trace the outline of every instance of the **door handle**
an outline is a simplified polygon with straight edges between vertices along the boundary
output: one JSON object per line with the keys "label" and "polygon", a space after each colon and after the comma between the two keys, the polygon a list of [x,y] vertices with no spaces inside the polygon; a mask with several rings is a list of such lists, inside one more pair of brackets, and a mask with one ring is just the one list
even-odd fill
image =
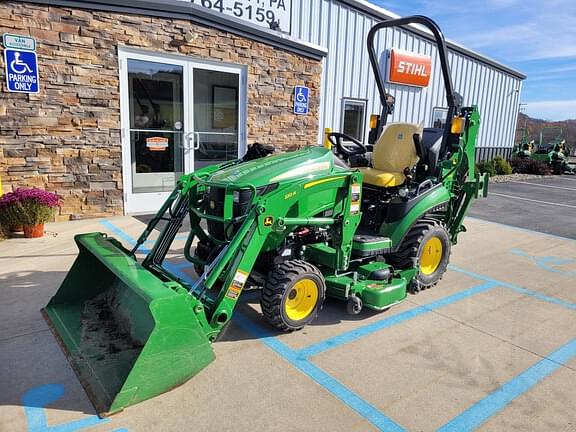
{"label": "door handle", "polygon": [[190,141],[193,140],[193,133],[191,132],[187,133],[185,133],[183,137],[183,148],[185,151],[189,151],[192,150],[192,146],[190,145]]}
{"label": "door handle", "polygon": [[198,132],[193,132],[194,138],[194,143],[193,150],[199,150],[200,146],[200,133]]}

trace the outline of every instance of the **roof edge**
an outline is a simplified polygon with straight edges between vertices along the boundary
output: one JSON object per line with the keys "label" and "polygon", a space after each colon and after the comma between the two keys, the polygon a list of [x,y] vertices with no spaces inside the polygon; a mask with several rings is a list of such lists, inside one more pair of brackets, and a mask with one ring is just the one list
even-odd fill
{"label": "roof edge", "polygon": [[201,24],[283,49],[299,55],[321,61],[328,53],[327,49],[318,45],[297,39],[285,34],[252,24],[234,17],[226,16],[224,20],[220,14],[195,4],[176,0],[24,0],[23,3],[32,3],[52,6],[69,7],[124,13],[136,14],[164,18],[186,19]]}
{"label": "roof edge", "polygon": [[[468,56],[485,63],[522,80],[526,79],[527,75],[520,71],[510,67],[485,55],[479,53],[456,42],[450,40],[446,40],[447,47],[454,51]],[[400,18],[403,17],[365,0],[336,0],[339,2],[364,12],[376,18],[387,20]],[[410,25],[410,30],[429,39],[433,39],[429,30],[416,25]]]}

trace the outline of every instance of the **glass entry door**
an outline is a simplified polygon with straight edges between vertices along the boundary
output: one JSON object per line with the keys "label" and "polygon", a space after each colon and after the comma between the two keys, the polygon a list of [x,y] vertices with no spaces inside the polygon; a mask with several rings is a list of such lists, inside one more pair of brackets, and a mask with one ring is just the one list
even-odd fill
{"label": "glass entry door", "polygon": [[244,89],[242,85],[243,71],[240,67],[203,63],[180,57],[167,57],[121,51],[121,117],[122,127],[125,213],[155,212],[171,192],[180,176],[205,166],[236,159],[244,149],[245,133],[245,107],[241,102]]}
{"label": "glass entry door", "polygon": [[182,66],[132,59],[128,59],[128,87],[130,122],[129,134],[132,183],[132,193],[170,192],[174,187],[177,179],[184,172],[183,141],[184,127],[183,80],[184,75]]}
{"label": "glass entry door", "polygon": [[193,70],[194,119],[194,169],[199,169],[205,166],[225,161],[237,159],[239,152],[239,75],[227,72],[197,68]]}

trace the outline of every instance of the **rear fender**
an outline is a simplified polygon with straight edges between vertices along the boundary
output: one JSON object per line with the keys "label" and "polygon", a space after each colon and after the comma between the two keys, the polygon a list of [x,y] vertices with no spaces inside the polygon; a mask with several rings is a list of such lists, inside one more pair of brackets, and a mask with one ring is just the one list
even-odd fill
{"label": "rear fender", "polygon": [[449,202],[451,197],[449,191],[442,185],[440,185],[424,193],[412,207],[408,211],[405,215],[396,221],[390,223],[384,222],[379,231],[380,235],[391,238],[392,244],[392,249],[396,250],[399,246],[406,235],[417,221],[422,218],[425,214],[436,211],[441,208]]}

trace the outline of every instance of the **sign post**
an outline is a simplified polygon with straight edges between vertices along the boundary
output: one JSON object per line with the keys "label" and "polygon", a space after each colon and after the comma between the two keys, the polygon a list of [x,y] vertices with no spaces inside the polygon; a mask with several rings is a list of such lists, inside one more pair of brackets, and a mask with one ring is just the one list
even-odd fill
{"label": "sign post", "polygon": [[294,94],[294,113],[298,115],[307,115],[309,111],[309,88],[304,86],[296,86]]}

